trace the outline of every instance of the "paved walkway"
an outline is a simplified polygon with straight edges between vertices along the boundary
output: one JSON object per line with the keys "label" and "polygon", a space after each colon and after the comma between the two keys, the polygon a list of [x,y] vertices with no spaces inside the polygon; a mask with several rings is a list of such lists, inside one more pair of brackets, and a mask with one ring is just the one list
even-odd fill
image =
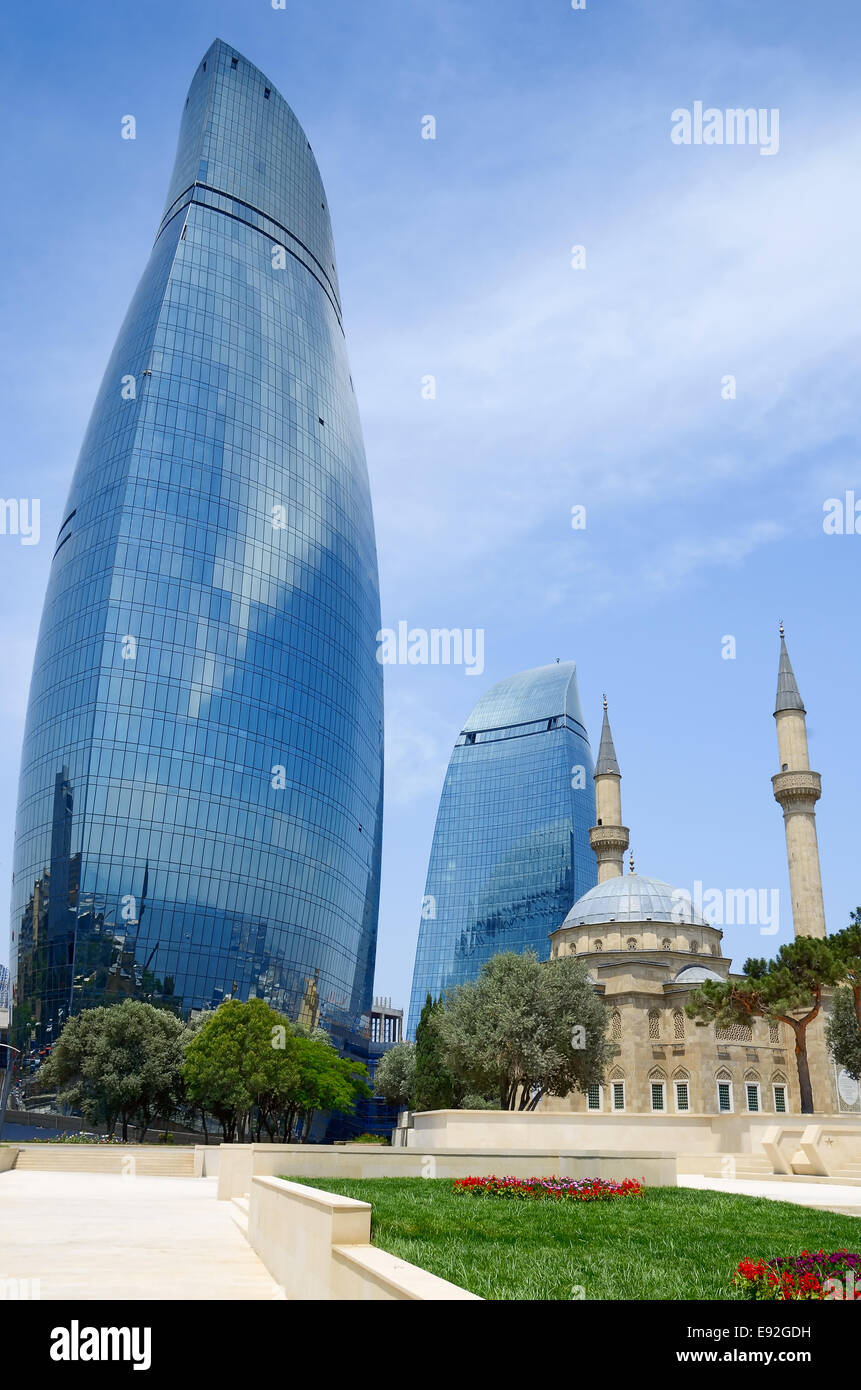
{"label": "paved walkway", "polygon": [[268,1300],[284,1296],[231,1217],[232,1203],[216,1201],[216,1179],[141,1177],[87,1173],[55,1173],[14,1170],[0,1174],[0,1280],[38,1279],[41,1299]]}
{"label": "paved walkway", "polygon": [[761,1197],[835,1212],[839,1214],[861,1217],[861,1188],[835,1183],[808,1183],[791,1180],[776,1182],[765,1179],[740,1179],[703,1177],[698,1175],[684,1174],[677,1177],[678,1186]]}

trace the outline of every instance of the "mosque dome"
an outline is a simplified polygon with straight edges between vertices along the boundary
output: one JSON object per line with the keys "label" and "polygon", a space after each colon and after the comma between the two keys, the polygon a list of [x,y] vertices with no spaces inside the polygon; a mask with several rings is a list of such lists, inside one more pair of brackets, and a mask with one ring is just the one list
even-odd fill
{"label": "mosque dome", "polygon": [[679,926],[692,925],[707,927],[708,923],[694,908],[689,895],[660,880],[637,874],[628,874],[605,880],[591,889],[575,902],[562,924],[564,928],[620,922],[636,922],[651,921],[669,923]]}
{"label": "mosque dome", "polygon": [[725,984],[724,977],[709,968],[697,965],[690,965],[682,968],[674,978],[674,983],[681,984],[698,984],[711,979]]}

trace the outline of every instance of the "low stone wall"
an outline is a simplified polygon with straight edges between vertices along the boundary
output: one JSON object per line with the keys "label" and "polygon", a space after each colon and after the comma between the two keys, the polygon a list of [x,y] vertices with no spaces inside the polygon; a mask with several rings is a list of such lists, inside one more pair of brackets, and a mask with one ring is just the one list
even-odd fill
{"label": "low stone wall", "polygon": [[0,1146],[0,1173],[11,1170],[15,1165],[17,1157],[18,1151],[17,1147],[9,1145]]}
{"label": "low stone wall", "polygon": [[251,1187],[248,1224],[248,1241],[290,1300],[312,1301],[329,1300],[394,1301],[477,1300],[476,1296],[370,1244],[371,1205],[272,1177],[254,1177]]}
{"label": "low stone wall", "polygon": [[656,1152],[576,1152],[557,1149],[516,1151],[510,1150],[393,1149],[370,1146],[343,1147],[331,1145],[223,1145],[217,1197],[223,1200],[251,1193],[252,1178],[266,1175],[315,1178],[365,1178],[392,1177],[455,1178],[490,1175],[596,1177],[619,1179],[628,1177],[644,1179],[649,1186],[675,1186],[677,1179],[676,1154]]}
{"label": "low stone wall", "polygon": [[650,1152],[717,1151],[718,1141],[708,1116],[583,1114],[565,1111],[551,1112],[441,1110],[414,1113],[412,1128],[405,1133],[407,1150],[471,1149],[477,1151],[535,1150],[596,1151],[612,1154],[624,1151]]}
{"label": "low stone wall", "polygon": [[220,1146],[194,1145],[194,1175],[198,1177],[217,1177],[220,1170],[221,1150]]}
{"label": "low stone wall", "polygon": [[777,1127],[781,1132],[780,1149],[788,1159],[811,1124],[821,1127],[836,1167],[861,1160],[861,1117],[854,1115],[819,1116],[756,1114],[701,1115],[584,1113],[543,1111],[527,1114],[503,1111],[442,1110],[416,1113],[411,1128],[403,1130],[407,1151],[452,1150],[496,1151],[588,1150],[620,1155],[626,1151],[719,1154],[747,1154],[766,1157],[765,1141]]}

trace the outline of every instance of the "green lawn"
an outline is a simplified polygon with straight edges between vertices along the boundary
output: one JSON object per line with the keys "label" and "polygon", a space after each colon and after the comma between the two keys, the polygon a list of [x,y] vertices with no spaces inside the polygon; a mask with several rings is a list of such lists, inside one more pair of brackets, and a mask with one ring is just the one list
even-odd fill
{"label": "green lawn", "polygon": [[647,1190],[643,1197],[588,1203],[481,1199],[455,1193],[451,1181],[391,1178],[350,1180],[290,1178],[297,1182],[372,1203],[372,1240],[375,1245],[486,1298],[501,1300],[569,1300],[576,1285],[582,1287],[586,1299],[722,1299],[731,1296],[731,1279],[740,1257],[800,1253],[803,1248],[861,1250],[861,1220],[765,1199],[688,1189],[662,1188]]}

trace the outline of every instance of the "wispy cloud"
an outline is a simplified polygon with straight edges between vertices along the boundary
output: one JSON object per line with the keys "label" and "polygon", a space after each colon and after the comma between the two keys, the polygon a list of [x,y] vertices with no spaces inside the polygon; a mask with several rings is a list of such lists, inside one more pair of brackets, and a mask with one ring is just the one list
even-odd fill
{"label": "wispy cloud", "polygon": [[[861,160],[861,122],[836,135],[834,125],[790,134],[778,159],[764,161],[747,151],[688,150],[688,180],[592,226],[584,271],[568,268],[568,243],[536,244],[512,262],[476,265],[477,287],[471,297],[437,304],[419,323],[383,320],[374,326],[375,372],[365,377],[362,403],[377,484],[377,517],[386,574],[401,593],[426,588],[433,571],[469,593],[488,562],[505,571],[507,558],[561,547],[570,505],[580,502],[623,518],[647,515],[650,541],[614,557],[647,592],[685,581],[700,568],[733,562],[781,536],[793,513],[793,494],[806,483],[801,457],[839,442],[855,412],[861,347],[855,307],[861,282],[853,231],[861,214],[861,191],[845,172]],[[676,539],[679,504],[713,498],[712,536],[695,545]],[[516,203],[534,194],[536,174],[532,172],[487,196]],[[783,474],[780,495],[750,500],[758,482],[774,470]],[[437,377],[437,400],[420,400],[419,379],[430,371]],[[568,544],[566,564],[575,575],[601,560],[574,556]],[[655,147],[656,183],[675,153]],[[721,380],[729,373],[736,377],[736,400],[721,399]],[[552,188],[546,188],[549,223],[560,223]],[[574,215],[568,241],[580,240]],[[812,384],[829,381],[824,397]]]}

